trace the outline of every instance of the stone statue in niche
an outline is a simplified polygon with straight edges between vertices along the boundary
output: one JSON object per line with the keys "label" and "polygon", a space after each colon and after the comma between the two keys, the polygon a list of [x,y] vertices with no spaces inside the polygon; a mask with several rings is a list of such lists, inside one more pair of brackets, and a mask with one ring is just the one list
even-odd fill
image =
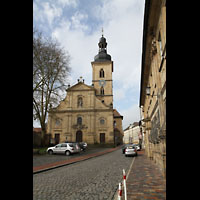
{"label": "stone statue in niche", "polygon": [[79,97],[78,100],[78,107],[82,107],[83,106],[83,102],[82,97]]}

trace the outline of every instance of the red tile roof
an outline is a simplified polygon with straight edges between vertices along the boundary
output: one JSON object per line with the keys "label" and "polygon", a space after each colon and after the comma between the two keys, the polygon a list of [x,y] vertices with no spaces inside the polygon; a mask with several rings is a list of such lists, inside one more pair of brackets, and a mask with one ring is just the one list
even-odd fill
{"label": "red tile roof", "polygon": [[123,116],[121,115],[120,114],[116,109],[113,109],[113,112],[114,118],[119,118],[120,116],[123,120]]}

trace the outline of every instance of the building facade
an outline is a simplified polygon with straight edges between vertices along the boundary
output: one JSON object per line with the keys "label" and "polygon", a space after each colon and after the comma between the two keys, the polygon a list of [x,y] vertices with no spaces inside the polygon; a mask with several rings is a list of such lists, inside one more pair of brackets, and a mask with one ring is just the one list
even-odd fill
{"label": "building facade", "polygon": [[140,102],[141,116],[140,127],[142,128],[142,132],[144,136],[144,141],[145,151],[148,157],[154,161],[158,165],[165,176],[166,164],[166,0],[146,0],[145,3],[144,26],[143,31],[143,39],[142,62],[141,78],[140,93]]}
{"label": "building facade", "polygon": [[50,133],[53,141],[56,143],[64,142],[66,141],[79,142],[83,141],[89,144],[113,144],[122,143],[122,137],[123,133],[122,126],[122,121],[123,117],[113,108],[113,82],[112,77],[113,69],[113,60],[112,62],[111,57],[107,52],[107,44],[106,39],[102,36],[98,42],[99,50],[98,54],[94,57],[94,61],[91,62],[92,68],[92,84],[88,85],[84,83],[84,80],[81,76],[78,80],[77,84],[68,87],[66,97],[56,108],[52,108],[49,112],[48,118],[47,133]]}
{"label": "building facade", "polygon": [[139,144],[140,142],[141,137],[140,134],[140,129],[139,124],[138,122],[134,122],[134,123],[129,125],[124,131],[124,135],[123,140],[124,144],[130,144],[128,143]]}

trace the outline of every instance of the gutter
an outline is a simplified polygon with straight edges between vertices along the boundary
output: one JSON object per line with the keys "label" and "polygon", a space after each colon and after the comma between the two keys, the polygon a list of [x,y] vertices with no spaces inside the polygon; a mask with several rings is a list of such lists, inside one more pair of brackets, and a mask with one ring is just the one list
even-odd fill
{"label": "gutter", "polygon": [[145,0],[145,7],[144,16],[143,31],[143,44],[142,59],[142,64],[141,75],[140,90],[140,102],[139,106],[140,108],[143,104],[142,99],[142,95],[144,91],[143,92],[142,86],[144,73],[144,69],[146,49],[146,45],[147,31],[148,26],[149,12],[150,4],[151,0]]}

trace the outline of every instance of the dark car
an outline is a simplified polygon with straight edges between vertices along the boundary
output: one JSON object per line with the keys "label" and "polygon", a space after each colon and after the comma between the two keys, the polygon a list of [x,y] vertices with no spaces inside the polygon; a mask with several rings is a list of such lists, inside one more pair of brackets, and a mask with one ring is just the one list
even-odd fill
{"label": "dark car", "polygon": [[87,143],[85,142],[79,142],[79,145],[82,151],[86,151],[85,150],[87,147]]}

